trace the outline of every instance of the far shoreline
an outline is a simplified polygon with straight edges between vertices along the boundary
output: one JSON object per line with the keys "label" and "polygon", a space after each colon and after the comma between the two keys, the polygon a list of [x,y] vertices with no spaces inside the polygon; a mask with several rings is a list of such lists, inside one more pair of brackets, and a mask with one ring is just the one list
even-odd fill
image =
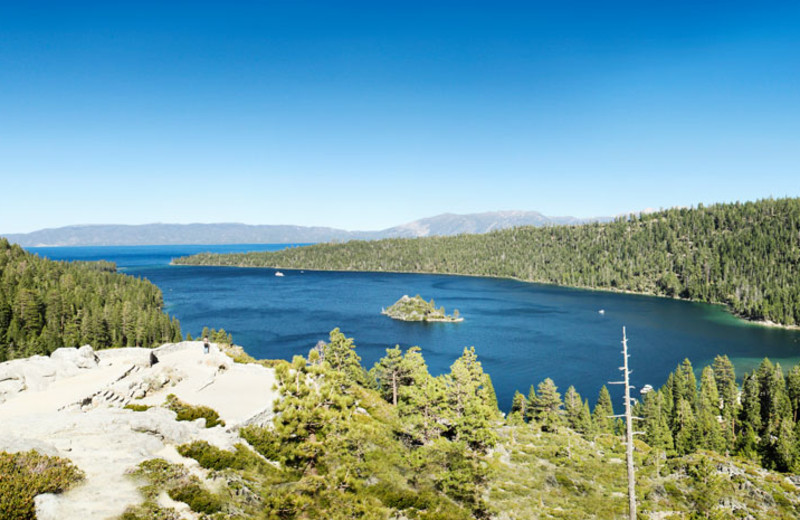
{"label": "far shoreline", "polygon": [[178,264],[171,261],[168,265],[179,267],[229,267],[259,269],[268,269],[299,272],[306,271],[353,273],[373,273],[434,275],[460,277],[510,280],[524,283],[594,292],[599,292],[617,294],[625,294],[703,304],[723,307],[725,312],[736,319],[740,324],[767,328],[800,331],[800,325],[792,325],[776,323],[769,320],[754,320],[732,312],[728,304],[715,302],[703,302],[703,301],[629,290],[609,288],[600,288],[574,285],[562,285],[551,282],[528,280],[515,277],[494,275],[477,275],[457,273],[450,273],[419,271],[364,270],[329,269],[270,266],[257,266],[210,264]]}

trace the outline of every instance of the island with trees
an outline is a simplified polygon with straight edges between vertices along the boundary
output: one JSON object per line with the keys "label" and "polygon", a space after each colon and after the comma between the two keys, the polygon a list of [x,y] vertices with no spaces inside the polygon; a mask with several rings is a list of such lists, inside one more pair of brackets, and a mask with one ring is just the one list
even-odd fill
{"label": "island with trees", "polygon": [[452,315],[447,315],[445,311],[444,307],[436,308],[433,298],[429,303],[419,295],[412,297],[404,294],[398,301],[388,308],[382,309],[382,314],[386,315],[396,320],[418,322],[460,322],[464,320],[459,314],[457,308]]}

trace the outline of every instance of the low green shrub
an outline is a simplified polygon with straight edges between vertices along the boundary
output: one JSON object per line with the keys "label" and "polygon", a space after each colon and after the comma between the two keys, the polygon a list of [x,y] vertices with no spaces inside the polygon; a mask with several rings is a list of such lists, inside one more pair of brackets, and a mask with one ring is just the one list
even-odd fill
{"label": "low green shrub", "polygon": [[225,422],[221,420],[218,413],[214,410],[205,406],[197,406],[186,403],[177,398],[174,394],[168,394],[165,404],[165,407],[177,413],[177,421],[193,421],[200,418],[205,418],[205,424],[207,429],[218,425],[225,426]]}
{"label": "low green shrub", "polygon": [[187,472],[182,466],[173,464],[161,458],[156,458],[141,462],[135,471],[130,472],[136,476],[143,477],[149,484],[140,489],[147,499],[155,499],[160,491],[166,487],[171,483],[187,477]]}
{"label": "low green shrub", "polygon": [[168,495],[174,500],[186,503],[194,512],[210,514],[218,512],[222,509],[223,503],[219,497],[206,489],[196,482],[191,481],[181,486],[177,486],[172,488],[167,491]]}
{"label": "low green shrub", "polygon": [[84,478],[83,472],[74,466],[67,460],[61,458],[42,455],[34,451],[12,454],[0,451],[0,518],[4,520],[35,520],[34,496],[43,493],[60,493]]}
{"label": "low green shrub", "polygon": [[234,452],[218,448],[204,441],[195,441],[191,443],[178,446],[177,450],[182,456],[191,458],[197,461],[203,468],[217,470],[231,469],[242,470],[247,468],[260,466],[262,462],[260,458],[242,444],[236,444]]}
{"label": "low green shrub", "polygon": [[170,518],[169,514],[170,510],[164,510],[156,505],[158,495],[164,491],[174,500],[186,503],[194,512],[210,514],[220,511],[224,505],[222,499],[212,492],[203,487],[200,480],[195,475],[190,475],[185,467],[158,458],[148,460],[141,463],[132,474],[146,479],[147,484],[140,489],[145,498],[145,503],[134,508],[130,508],[126,511],[127,517],[123,516],[123,520],[152,519],[162,519],[161,512],[165,511],[166,518]]}
{"label": "low green shrub", "polygon": [[254,363],[258,363],[258,360],[249,355],[241,346],[221,343],[218,345],[220,350],[233,360],[234,362],[243,364]]}
{"label": "low green shrub", "polygon": [[142,412],[146,411],[152,407],[152,406],[148,405],[136,404],[128,404],[124,406],[124,408],[125,409],[131,410],[137,412]]}
{"label": "low green shrub", "polygon": [[170,508],[163,508],[152,502],[147,502],[134,506],[129,506],[117,520],[180,520],[181,516],[178,512]]}
{"label": "low green shrub", "polygon": [[240,436],[248,442],[255,450],[266,458],[275,461],[279,460],[281,448],[280,442],[271,429],[255,426],[248,426],[239,430]]}
{"label": "low green shrub", "polygon": [[384,506],[408,513],[416,512],[421,520],[458,520],[470,517],[469,512],[456,504],[429,490],[418,491],[406,488],[402,488],[387,482],[381,482],[375,485],[365,488],[365,492],[377,498]]}

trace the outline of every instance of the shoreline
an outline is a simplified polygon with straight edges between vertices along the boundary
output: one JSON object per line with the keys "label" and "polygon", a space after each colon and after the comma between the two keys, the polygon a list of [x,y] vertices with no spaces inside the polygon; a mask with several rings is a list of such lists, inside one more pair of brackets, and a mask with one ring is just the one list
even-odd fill
{"label": "shoreline", "polygon": [[398,317],[393,316],[387,312],[381,312],[381,314],[389,317],[394,320],[413,323],[417,322],[424,323],[436,322],[447,323],[458,323],[464,321],[464,317],[454,318],[441,318],[419,319],[406,319]]}
{"label": "shoreline", "polygon": [[530,284],[536,284],[555,287],[588,291],[633,295],[667,299],[701,304],[721,306],[731,316],[743,324],[778,329],[800,331],[800,325],[792,325],[776,323],[769,320],[753,320],[732,311],[728,304],[716,302],[706,302],[645,292],[639,292],[623,289],[603,288],[575,285],[563,285],[551,282],[522,279],[510,276],[490,275],[481,275],[458,273],[451,273],[419,271],[367,270],[332,269],[308,268],[269,266],[259,266],[208,264],[177,264],[171,261],[169,266],[186,267],[228,267],[262,269],[271,269],[289,271],[306,271],[356,273],[374,273],[436,275],[445,276],[510,280]]}

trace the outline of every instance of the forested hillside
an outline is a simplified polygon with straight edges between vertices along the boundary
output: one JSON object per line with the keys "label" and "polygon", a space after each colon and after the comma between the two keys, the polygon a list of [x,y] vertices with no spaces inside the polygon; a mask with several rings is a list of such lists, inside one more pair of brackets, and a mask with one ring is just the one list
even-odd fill
{"label": "forested hillside", "polygon": [[[420,348],[390,348],[369,372],[361,365],[354,341],[335,328],[328,342],[315,347],[307,357],[297,356],[291,361],[261,361],[275,368],[282,399],[275,406],[276,415],[270,427],[247,426],[239,434],[263,459],[242,445],[228,452],[201,441],[179,446],[178,451],[210,471],[207,485],[180,465],[158,458],[141,464],[139,474],[145,478],[145,503],[128,511],[122,519],[178,518],[158,497],[161,492],[186,503],[195,511],[221,518],[308,519],[314,518],[387,520],[400,518],[429,520],[569,518],[621,519],[627,511],[625,447],[608,392],[603,388],[594,410],[571,386],[563,395],[548,378],[526,396],[516,395],[513,410],[505,420],[498,412],[491,382],[472,348],[465,349],[446,375],[430,376]],[[798,464],[796,439],[793,432],[798,366],[786,380],[768,360],[746,380],[756,381],[756,393],[746,393],[741,404],[730,400],[734,370],[727,359],[721,358],[704,370],[698,393],[690,364],[680,366],[661,390],[650,393],[637,410],[645,435],[635,440],[636,492],[641,518],[714,518],[791,519],[800,512],[800,490],[796,476],[773,471],[794,471]],[[242,353],[239,361],[258,362]]]}
{"label": "forested hillside", "polygon": [[37,354],[48,354],[59,347],[89,344],[96,348],[128,346],[152,346],[171,341],[181,341],[179,322],[163,313],[163,298],[160,290],[148,281],[118,274],[114,263],[102,262],[58,262],[44,259],[29,253],[4,239],[0,239],[0,361]]}
{"label": "forested hillside", "polygon": [[611,223],[539,228],[521,227],[480,235],[323,244],[274,252],[220,255],[204,254],[174,260],[179,264],[227,265],[332,270],[421,272],[508,277],[529,281],[580,287],[619,290],[727,304],[736,313],[752,320],[768,320],[787,325],[800,325],[800,199],[795,198],[666,210],[655,213],[621,218]]}

